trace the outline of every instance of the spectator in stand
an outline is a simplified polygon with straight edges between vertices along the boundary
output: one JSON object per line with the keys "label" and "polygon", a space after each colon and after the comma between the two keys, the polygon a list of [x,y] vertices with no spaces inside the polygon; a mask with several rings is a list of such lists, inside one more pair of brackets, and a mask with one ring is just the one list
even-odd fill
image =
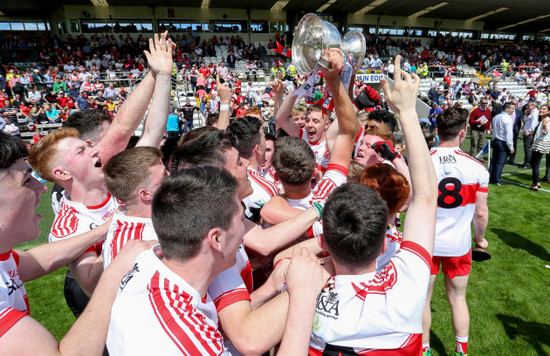
{"label": "spectator in stand", "polygon": [[65,82],[61,80],[63,79],[59,77],[57,78],[56,79],[54,84],[53,85],[53,89],[51,89],[55,92],[60,92],[67,91],[67,86]]}
{"label": "spectator in stand", "polygon": [[58,106],[58,107],[63,108],[63,109],[67,107],[67,97],[66,97],[64,92],[60,92],[57,97],[56,102]]}
{"label": "spectator in stand", "polygon": [[28,99],[32,101],[33,100],[40,101],[42,98],[42,96],[35,86],[31,86],[30,90],[27,94]]}
{"label": "spectator in stand", "polygon": [[95,82],[94,84],[93,82],[93,91],[94,93],[98,93],[99,91],[103,92],[105,88],[104,89],[104,84],[100,82],[100,79],[96,79]]}
{"label": "spectator in stand", "polygon": [[193,130],[193,120],[194,112],[199,110],[198,106],[192,105],[191,104],[190,99],[187,99],[185,105],[183,105],[180,109],[180,131],[181,133],[185,133],[191,130]]}
{"label": "spectator in stand", "polygon": [[51,104],[45,104],[44,111],[49,123],[52,124],[61,122],[60,114],[58,110],[54,109]]}
{"label": "spectator in stand", "polygon": [[532,145],[536,128],[539,122],[539,111],[537,105],[535,101],[530,101],[526,113],[527,117],[524,124],[523,131],[524,155],[525,155],[523,164],[518,167],[525,169],[530,169],[531,165]]}
{"label": "spectator in stand", "polygon": [[104,90],[104,97],[108,99],[113,99],[117,97],[118,95],[113,83],[110,83],[108,87]]}
{"label": "spectator in stand", "polygon": [[471,135],[470,156],[475,157],[483,148],[486,142],[486,135],[488,130],[489,132],[491,125],[491,111],[488,107],[488,98],[482,98],[478,107],[477,107],[470,113],[469,122],[471,130]]}
{"label": "spectator in stand", "polygon": [[88,101],[88,96],[86,93],[82,92],[81,91],[78,97],[77,97],[75,101],[75,105],[76,109],[81,111],[86,110],[87,110],[89,106]]}
{"label": "spectator in stand", "polygon": [[105,110],[107,99],[103,96],[103,92],[102,91],[98,91],[97,93],[97,97],[95,98],[94,103],[98,110]]}
{"label": "spectator in stand", "polygon": [[0,127],[2,127],[2,132],[12,136],[20,137],[20,130],[19,128],[12,119],[11,117],[7,116],[2,116],[4,117],[0,117]]}

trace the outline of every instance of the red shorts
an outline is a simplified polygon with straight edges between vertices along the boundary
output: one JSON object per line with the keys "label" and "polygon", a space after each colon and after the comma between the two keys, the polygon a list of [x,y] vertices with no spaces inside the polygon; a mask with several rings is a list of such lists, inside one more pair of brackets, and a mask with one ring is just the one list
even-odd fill
{"label": "red shorts", "polygon": [[471,270],[472,261],[471,254],[471,250],[464,255],[457,257],[449,257],[433,256],[432,261],[431,274],[436,276],[439,272],[439,267],[442,262],[443,273],[452,279],[456,276],[466,276],[470,274]]}

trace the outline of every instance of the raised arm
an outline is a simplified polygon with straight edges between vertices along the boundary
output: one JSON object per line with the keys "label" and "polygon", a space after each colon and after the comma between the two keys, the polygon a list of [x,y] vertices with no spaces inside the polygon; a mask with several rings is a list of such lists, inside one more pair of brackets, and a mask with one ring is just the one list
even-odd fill
{"label": "raised arm", "polygon": [[417,243],[426,249],[431,255],[433,251],[437,202],[437,184],[435,172],[430,157],[419,123],[417,114],[415,110],[416,98],[421,79],[415,74],[411,74],[401,71],[400,67],[401,61],[401,56],[397,56],[395,62],[394,87],[392,92],[387,81],[382,80],[381,84],[384,91],[386,100],[391,109],[397,114],[402,126],[409,156],[409,165],[412,187],[414,195],[405,218],[403,240],[408,240]]}
{"label": "raised arm", "polygon": [[150,146],[159,148],[166,128],[166,122],[168,117],[170,106],[170,95],[172,70],[173,66],[172,54],[173,44],[171,39],[166,40],[166,32],[159,37],[156,33],[153,39],[149,39],[149,44],[150,52],[144,51],[151,69],[155,74],[156,79],[154,89],[154,94],[152,102],[148,112],[143,134],[136,146]]}
{"label": "raised arm", "polygon": [[291,118],[292,109],[298,97],[295,93],[292,93],[287,95],[286,99],[281,103],[280,107],[275,116],[276,118],[276,129],[282,128],[286,132],[291,136],[296,136],[297,138],[300,134],[300,128],[296,124]]}
{"label": "raised arm", "polygon": [[97,145],[102,162],[107,162],[111,157],[125,149],[130,138],[141,122],[151,99],[155,85],[155,78],[154,71],[150,71],[145,76],[137,87],[133,89],[131,93],[119,109],[111,125],[105,135]]}
{"label": "raised arm", "polygon": [[273,115],[276,117],[282,105],[283,101],[284,85],[281,79],[281,75],[279,71],[279,76],[276,80],[272,81],[269,85],[273,88],[274,94],[274,111]]}
{"label": "raised arm", "polygon": [[260,254],[266,256],[277,251],[294,242],[305,233],[308,229],[319,217],[313,207],[301,212],[296,216],[292,218],[265,229],[253,224],[252,228],[245,233],[244,238],[244,243],[246,247],[251,249]]}
{"label": "raised arm", "polygon": [[338,133],[335,139],[333,148],[329,164],[336,164],[348,168],[350,163],[354,148],[354,139],[359,130],[359,124],[356,118],[355,109],[341,80],[339,74],[344,65],[344,60],[339,50],[333,49],[330,53],[331,69],[322,68],[326,82],[330,89],[334,104],[335,111],[338,118]]}
{"label": "raised arm", "polygon": [[223,130],[227,129],[230,123],[231,111],[231,106],[230,108],[231,103],[232,91],[227,85],[221,83],[219,79],[219,75],[216,75],[216,85],[217,89],[220,99],[220,110],[218,124],[218,129]]}

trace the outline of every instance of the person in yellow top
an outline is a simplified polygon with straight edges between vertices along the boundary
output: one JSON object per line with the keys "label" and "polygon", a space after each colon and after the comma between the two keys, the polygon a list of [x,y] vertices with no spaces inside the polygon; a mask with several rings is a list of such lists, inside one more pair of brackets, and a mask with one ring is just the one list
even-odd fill
{"label": "person in yellow top", "polygon": [[107,110],[111,113],[117,112],[116,111],[116,105],[113,101],[113,99],[108,99],[107,104]]}
{"label": "person in yellow top", "polygon": [[421,64],[417,70],[417,74],[422,78],[426,78],[428,75],[429,71],[428,66],[426,62],[425,61],[422,65]]}
{"label": "person in yellow top", "polygon": [[503,59],[501,63],[501,69],[503,77],[503,80],[506,80],[509,64],[506,60],[507,59]]}

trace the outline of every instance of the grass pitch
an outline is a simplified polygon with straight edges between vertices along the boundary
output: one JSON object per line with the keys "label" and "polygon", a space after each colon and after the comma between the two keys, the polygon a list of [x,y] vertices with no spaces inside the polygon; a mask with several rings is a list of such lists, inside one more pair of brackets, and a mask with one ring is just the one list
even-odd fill
{"label": "grass pitch", "polygon": [[[493,259],[483,262],[474,262],[468,289],[468,301],[471,320],[469,350],[469,355],[550,355],[550,298],[549,293],[550,271],[550,242],[550,184],[542,183],[543,190],[536,192],[527,189],[531,178],[531,170],[521,170],[514,166],[506,165],[503,176],[504,187],[490,186],[488,205],[490,211],[489,224],[486,236]],[[62,338],[75,320],[65,303],[62,289],[66,267],[56,272],[25,284],[29,296],[31,315],[45,326],[58,340]],[[433,355],[453,355],[455,343],[449,308],[444,289],[443,278],[439,277],[436,283],[432,304],[432,332],[431,343]],[[19,249],[27,249],[46,242],[53,220],[49,192],[42,195],[38,210],[44,217],[40,225],[42,233],[38,239],[18,246]],[[520,138],[516,162],[523,162],[522,142]],[[469,139],[462,148],[467,152]],[[544,160],[540,167],[545,172]]]}

